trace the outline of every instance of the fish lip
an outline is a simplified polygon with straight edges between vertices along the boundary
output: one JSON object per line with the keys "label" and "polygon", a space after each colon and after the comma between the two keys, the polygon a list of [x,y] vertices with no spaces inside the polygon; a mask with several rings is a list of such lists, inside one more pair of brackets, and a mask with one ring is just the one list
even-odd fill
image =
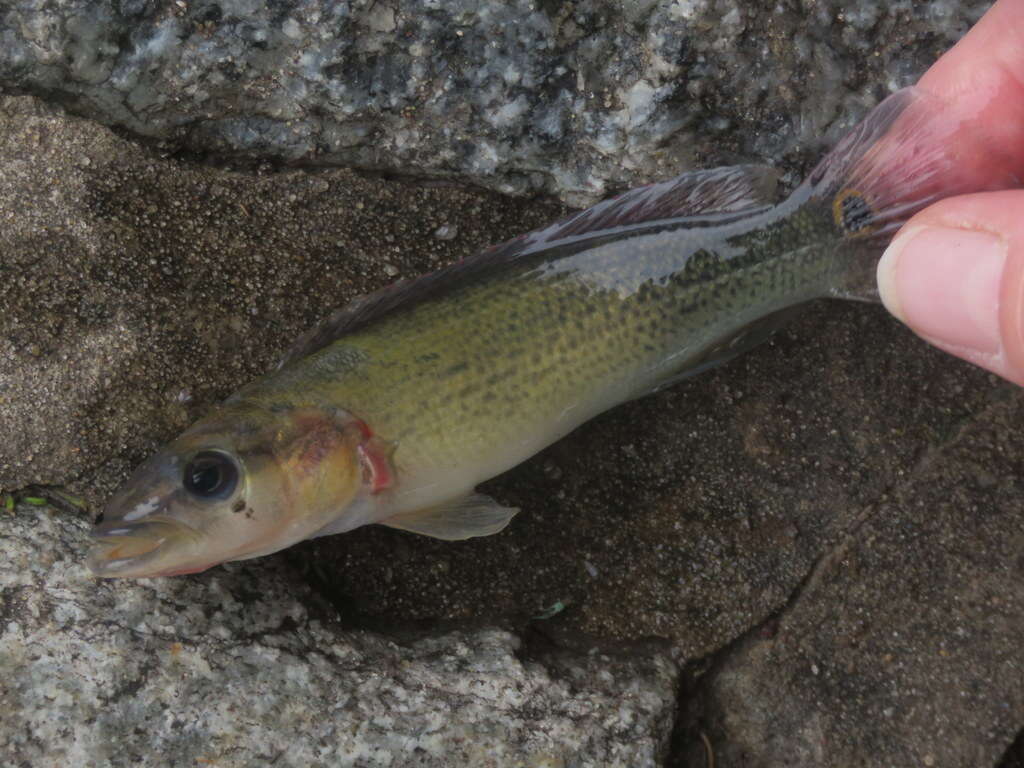
{"label": "fish lip", "polygon": [[[198,536],[198,531],[182,522],[165,518],[157,518],[135,523],[125,523],[121,521],[106,522],[95,527],[90,534],[92,545],[87,557],[87,565],[94,576],[106,578],[125,576],[157,576],[168,568],[151,568],[165,552],[164,546],[173,535],[180,539],[182,533],[191,538]],[[131,554],[124,557],[116,557],[118,550],[126,547],[132,549]],[[141,540],[142,547],[137,546]]]}

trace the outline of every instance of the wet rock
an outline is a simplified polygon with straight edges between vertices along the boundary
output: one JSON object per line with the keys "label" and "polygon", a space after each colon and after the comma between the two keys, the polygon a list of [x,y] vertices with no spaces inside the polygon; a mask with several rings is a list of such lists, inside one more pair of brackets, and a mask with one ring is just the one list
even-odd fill
{"label": "wet rock", "polygon": [[694,165],[760,159],[775,162],[799,150],[816,150],[887,91],[909,84],[990,5],[986,2],[883,3],[830,0],[789,4],[663,0],[624,3],[604,0],[486,2],[455,0],[249,3],[233,0],[162,3],[77,0],[59,4],[19,3],[0,9],[0,84],[57,99],[79,114],[198,153],[320,165],[339,164],[396,173],[465,179],[506,193],[554,193],[575,204]]}
{"label": "wet rock", "polygon": [[447,766],[592,765],[653,767],[661,763],[673,719],[676,667],[660,645],[637,646],[629,654],[600,651],[525,655],[518,637],[498,629],[450,631],[404,644],[363,632],[346,632],[324,615],[323,607],[285,568],[241,566],[221,570],[214,580],[166,579],[143,582],[97,582],[82,567],[79,554],[87,528],[82,520],[27,506],[2,518],[0,581],[0,759],[4,765],[217,766]]}
{"label": "wet rock", "polygon": [[1024,550],[1024,520],[1021,483],[1024,442],[1017,427],[1024,418],[1024,402],[1017,396],[991,406],[941,448],[924,455],[915,473],[865,510],[852,528],[818,563],[791,606],[724,654],[708,675],[699,681],[686,718],[690,736],[688,759],[699,765],[705,750],[698,733],[706,731],[721,767],[890,765],[909,766],[981,766],[1013,763],[1020,746],[1008,749],[1024,722]]}

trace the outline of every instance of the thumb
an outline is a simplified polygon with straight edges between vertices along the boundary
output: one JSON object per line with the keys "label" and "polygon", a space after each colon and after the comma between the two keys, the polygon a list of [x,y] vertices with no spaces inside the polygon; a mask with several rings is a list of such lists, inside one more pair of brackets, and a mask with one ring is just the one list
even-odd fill
{"label": "thumb", "polygon": [[878,265],[879,293],[887,309],[929,343],[1020,384],[1024,384],[1024,190],[967,195],[942,201],[911,218],[889,246]]}

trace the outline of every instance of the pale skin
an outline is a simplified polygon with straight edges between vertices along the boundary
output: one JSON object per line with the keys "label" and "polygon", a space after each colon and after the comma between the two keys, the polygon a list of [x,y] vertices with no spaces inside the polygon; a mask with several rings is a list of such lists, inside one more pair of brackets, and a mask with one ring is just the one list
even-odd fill
{"label": "pale skin", "polygon": [[[927,342],[1024,386],[1024,189],[968,195],[946,199],[915,215],[900,231],[878,265],[879,292],[886,307]],[[942,100],[961,120],[984,127],[987,139],[998,146],[1007,171],[1024,181],[1024,0],[998,0],[969,33],[924,74],[917,86]]]}

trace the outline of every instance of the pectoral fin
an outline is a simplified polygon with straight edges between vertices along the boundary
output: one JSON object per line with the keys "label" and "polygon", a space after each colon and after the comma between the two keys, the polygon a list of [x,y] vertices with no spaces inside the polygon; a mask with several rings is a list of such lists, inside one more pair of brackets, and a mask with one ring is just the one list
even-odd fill
{"label": "pectoral fin", "polygon": [[459,540],[495,534],[502,530],[519,510],[515,508],[505,507],[486,495],[474,493],[424,509],[400,514],[381,521],[382,525],[444,540]]}

